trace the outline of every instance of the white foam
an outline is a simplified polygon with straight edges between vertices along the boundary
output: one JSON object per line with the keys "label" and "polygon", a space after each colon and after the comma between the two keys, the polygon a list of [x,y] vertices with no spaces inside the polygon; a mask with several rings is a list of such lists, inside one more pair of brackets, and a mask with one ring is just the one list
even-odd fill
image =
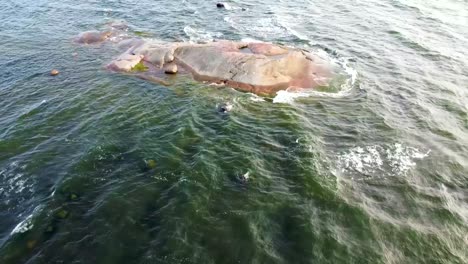
{"label": "white foam", "polygon": [[465,203],[464,201],[467,197],[468,198],[466,194],[461,192],[457,193],[451,190],[444,185],[442,185],[440,189],[441,196],[442,196],[445,202],[445,206],[452,214],[456,215],[461,219],[462,219],[465,224],[468,224],[468,208]]}
{"label": "white foam", "polygon": [[32,219],[33,219],[33,214],[31,214],[28,216],[15,227],[12,231],[10,235],[21,233],[24,233],[30,230],[34,227]]}
{"label": "white foam", "polygon": [[255,94],[250,93],[250,100],[256,102],[265,102],[265,99]]}
{"label": "white foam", "polygon": [[256,43],[263,43],[263,41],[252,38],[243,38],[242,37],[241,42]]}
{"label": "white foam", "polygon": [[[43,207],[44,206],[38,205],[40,206],[35,207],[32,213],[25,218],[25,219],[15,226],[15,228],[11,231],[10,235],[21,233],[24,233],[30,230],[34,227],[34,221],[33,217],[39,213]],[[20,214],[19,217],[21,216]]]}
{"label": "white foam", "polygon": [[362,147],[358,146],[338,155],[337,160],[337,169],[342,173],[358,174],[372,177],[389,176],[396,176],[405,175],[410,170],[416,166],[416,160],[421,160],[428,156],[431,150],[424,152],[414,147],[404,146],[398,142],[394,144],[381,146],[380,145],[368,146]]}
{"label": "white foam", "polygon": [[28,107],[27,108],[23,113],[22,115],[26,115],[30,113],[34,110],[38,108],[42,105],[46,103],[47,101],[48,100],[43,100],[39,102],[33,104]]}
{"label": "white foam", "polygon": [[2,188],[1,194],[8,196],[12,193],[20,193],[27,189],[29,190],[32,186],[31,184],[27,184],[30,182],[30,178],[26,177],[24,173],[20,172],[26,168],[25,166],[19,166],[19,163],[16,161],[10,164],[4,169],[0,171],[0,176],[6,184],[5,188]]}
{"label": "white foam", "polygon": [[358,73],[356,69],[355,69],[349,65],[349,58],[333,58],[328,55],[328,53],[321,49],[319,49],[313,52],[323,59],[330,62],[333,65],[337,66],[342,69],[344,73],[348,76],[345,82],[340,86],[340,91],[336,92],[324,92],[318,91],[311,89],[303,89],[285,90],[279,91],[273,100],[274,103],[293,103],[295,99],[309,97],[319,97],[342,98],[350,95],[352,91],[358,77]]}
{"label": "white foam", "polygon": [[290,103],[294,102],[295,99],[303,97],[308,97],[312,95],[310,92],[290,92],[286,90],[281,90],[283,91],[278,91],[276,96],[274,97],[273,102],[274,103]]}
{"label": "white foam", "polygon": [[225,2],[222,2],[222,4],[223,4],[225,9],[228,10],[232,10],[233,8],[231,5]]}
{"label": "white foam", "polygon": [[[288,21],[287,17],[285,17],[281,15],[275,14],[276,20],[281,27],[282,27],[288,32],[294,36],[302,40],[304,40],[310,42],[310,40],[306,35],[301,33],[296,30],[293,29],[287,21]],[[294,24],[297,25],[297,21],[295,21]]]}
{"label": "white foam", "polygon": [[223,34],[219,32],[209,32],[205,30],[201,29],[197,29],[193,27],[189,26],[184,27],[184,29],[185,34],[189,37],[190,42],[198,43],[199,42],[211,42],[215,40],[213,39],[217,39],[222,38]]}

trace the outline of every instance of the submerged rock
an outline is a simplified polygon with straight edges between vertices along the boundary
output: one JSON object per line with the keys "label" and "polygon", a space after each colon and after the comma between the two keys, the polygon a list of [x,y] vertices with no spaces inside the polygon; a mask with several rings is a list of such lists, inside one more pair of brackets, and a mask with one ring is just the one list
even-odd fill
{"label": "submerged rock", "polygon": [[75,42],[83,44],[93,44],[102,42],[108,39],[112,35],[112,31],[106,31],[102,32],[98,31],[88,31],[80,34],[75,38]]}
{"label": "submerged rock", "polygon": [[69,199],[73,201],[78,199],[78,197],[75,193],[71,193],[69,197]]}
{"label": "submerged rock", "polygon": [[32,249],[36,246],[37,242],[37,240],[29,240],[26,245],[28,249]]}
{"label": "submerged rock", "polygon": [[69,216],[69,212],[67,210],[63,209],[59,209],[56,213],[55,216],[60,219],[64,219],[68,217]]}
{"label": "submerged rock", "polygon": [[156,162],[156,161],[151,159],[146,161],[146,165],[148,169],[152,169],[156,168],[157,163]]}
{"label": "submerged rock", "polygon": [[226,113],[231,111],[233,108],[232,103],[231,105],[228,101],[227,103],[224,103],[218,106],[218,111],[222,113]]}

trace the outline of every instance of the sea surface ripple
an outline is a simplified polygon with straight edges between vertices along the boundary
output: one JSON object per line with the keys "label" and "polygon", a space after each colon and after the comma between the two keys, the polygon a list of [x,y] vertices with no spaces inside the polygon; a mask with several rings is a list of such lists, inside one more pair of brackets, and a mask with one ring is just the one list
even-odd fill
{"label": "sea surface ripple", "polygon": [[[216,1],[148,1],[91,0],[85,1],[5,0],[0,11],[0,203],[0,263],[394,263],[468,263],[468,2],[464,0],[275,1],[229,0],[230,9],[216,9]],[[325,56],[339,65],[347,75],[338,90],[297,93],[282,92],[273,98],[264,98],[227,88],[197,83],[188,78],[178,78],[173,86],[166,87],[106,71],[103,66],[119,53],[112,42],[95,46],[78,46],[71,41],[78,32],[105,28],[112,21],[123,21],[129,25],[128,33],[163,41],[209,41],[217,39],[264,41],[307,49]],[[225,115],[217,111],[217,106],[226,102],[233,104],[233,110]],[[47,72],[57,67],[62,73],[52,78]]]}

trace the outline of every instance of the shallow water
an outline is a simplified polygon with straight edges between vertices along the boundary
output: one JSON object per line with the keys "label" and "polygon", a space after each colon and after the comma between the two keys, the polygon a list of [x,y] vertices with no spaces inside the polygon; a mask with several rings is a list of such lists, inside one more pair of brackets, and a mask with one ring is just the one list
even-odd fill
{"label": "shallow water", "polygon": [[[84,1],[7,0],[0,11],[0,200],[0,263],[466,263],[468,259],[468,149],[468,2],[461,0],[434,1],[399,0],[338,2],[320,1],[231,1],[232,10],[218,10],[213,1]],[[349,75],[340,92],[282,93],[271,99],[195,82],[188,78],[178,78],[173,86],[166,87],[106,71],[103,66],[119,53],[112,43],[83,47],[70,41],[79,32],[104,28],[107,22],[125,20],[130,26],[128,33],[166,41],[207,41],[220,38],[237,40],[246,39],[273,42],[307,49],[324,54],[342,66]],[[217,113],[217,105],[231,101],[234,110],[227,114]],[[47,75],[52,68],[58,68],[62,73],[55,77]],[[248,172],[249,181],[240,180]]]}

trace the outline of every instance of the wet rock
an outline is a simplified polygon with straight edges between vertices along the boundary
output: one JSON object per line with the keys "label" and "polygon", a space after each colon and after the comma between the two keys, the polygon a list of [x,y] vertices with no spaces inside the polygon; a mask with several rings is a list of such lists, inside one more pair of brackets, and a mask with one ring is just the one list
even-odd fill
{"label": "wet rock", "polygon": [[101,32],[97,31],[88,31],[80,34],[75,38],[75,42],[83,44],[94,44],[102,42],[108,39],[112,34],[112,32],[110,31]]}
{"label": "wet rock", "polygon": [[244,174],[239,176],[238,178],[239,182],[243,184],[247,184],[247,183],[250,179],[250,172],[248,172]]}
{"label": "wet rock", "polygon": [[144,56],[142,55],[137,55],[126,53],[124,53],[115,60],[108,65],[107,67],[110,69],[117,71],[129,72],[130,71],[138,64],[141,62]]}
{"label": "wet rock", "polygon": [[230,112],[233,108],[232,104],[228,103],[230,102],[225,102],[227,103],[224,103],[218,106],[218,111],[222,113],[225,113]]}
{"label": "wet rock", "polygon": [[50,74],[51,76],[55,76],[59,74],[60,72],[56,69],[52,69],[54,70],[51,70]]}
{"label": "wet rock", "polygon": [[167,74],[176,74],[178,72],[178,68],[176,64],[174,63],[169,63],[164,66],[164,72]]}

